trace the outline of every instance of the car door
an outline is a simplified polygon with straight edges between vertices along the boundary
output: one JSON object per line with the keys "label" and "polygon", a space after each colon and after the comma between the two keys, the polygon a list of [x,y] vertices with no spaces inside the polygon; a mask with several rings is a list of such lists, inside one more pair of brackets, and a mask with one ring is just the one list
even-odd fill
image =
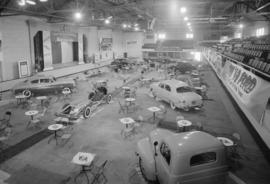
{"label": "car door", "polygon": [[164,90],[163,94],[164,92],[163,96],[164,94],[164,100],[168,102],[170,102],[172,100],[171,97],[172,93],[172,89],[170,85],[166,84],[165,85],[163,92]]}
{"label": "car door", "polygon": [[44,78],[40,79],[40,86],[42,90],[42,92],[46,93],[51,91],[52,89],[51,82],[50,84],[50,79],[48,78]]}
{"label": "car door", "polygon": [[159,148],[157,151],[156,161],[157,173],[158,179],[160,184],[168,184],[169,180],[170,170],[170,166],[172,158],[171,157],[171,151],[167,143],[163,142],[162,141]]}

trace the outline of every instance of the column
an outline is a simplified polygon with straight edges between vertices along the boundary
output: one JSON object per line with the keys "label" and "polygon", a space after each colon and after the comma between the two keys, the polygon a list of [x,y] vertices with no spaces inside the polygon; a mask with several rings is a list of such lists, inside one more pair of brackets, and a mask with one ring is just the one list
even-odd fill
{"label": "column", "polygon": [[78,34],[78,46],[79,52],[78,50],[79,56],[79,64],[84,64],[83,57],[83,34],[79,33]]}
{"label": "column", "polygon": [[51,42],[51,38],[50,31],[43,31],[43,48],[44,64],[44,71],[51,70],[53,69],[52,64],[52,53]]}

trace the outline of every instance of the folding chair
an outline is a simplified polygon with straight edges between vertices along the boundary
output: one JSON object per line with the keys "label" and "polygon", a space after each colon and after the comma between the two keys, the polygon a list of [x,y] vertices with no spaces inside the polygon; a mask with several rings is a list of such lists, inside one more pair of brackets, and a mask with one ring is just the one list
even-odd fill
{"label": "folding chair", "polygon": [[127,113],[128,110],[126,105],[122,104],[121,103],[118,99],[119,106],[119,110],[118,113],[120,114],[121,113],[125,113],[123,114]]}
{"label": "folding chair", "polygon": [[92,184],[98,183],[98,184],[102,183],[103,184],[107,183],[107,179],[104,173],[105,167],[108,161],[107,160],[103,162],[100,166],[96,166],[94,165],[92,170],[91,171],[91,172],[94,176],[94,178],[91,183]]}

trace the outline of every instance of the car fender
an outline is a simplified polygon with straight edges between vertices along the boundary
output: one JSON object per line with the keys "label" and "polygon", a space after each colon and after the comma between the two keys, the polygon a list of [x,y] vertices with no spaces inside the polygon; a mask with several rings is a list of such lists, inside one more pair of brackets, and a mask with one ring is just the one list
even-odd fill
{"label": "car fender", "polygon": [[140,167],[142,171],[144,177],[148,180],[155,180],[155,167],[154,154],[149,141],[149,138],[143,138],[145,139],[141,139],[137,144],[137,149],[136,151],[139,157]]}

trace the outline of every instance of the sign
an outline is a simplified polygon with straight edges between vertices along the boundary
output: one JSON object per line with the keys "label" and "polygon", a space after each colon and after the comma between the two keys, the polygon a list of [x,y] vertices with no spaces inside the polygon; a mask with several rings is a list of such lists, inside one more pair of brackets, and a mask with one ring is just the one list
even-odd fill
{"label": "sign", "polygon": [[134,41],[126,41],[127,45],[136,44],[137,44],[137,40],[132,40]]}
{"label": "sign", "polygon": [[30,72],[29,71],[28,62],[26,61],[20,61],[18,62],[19,72],[19,77],[21,78],[29,76]]}
{"label": "sign", "polygon": [[252,95],[261,84],[261,79],[260,79],[255,75],[252,73],[233,63],[227,61],[226,64],[227,66],[224,68],[226,71],[227,75],[222,74],[230,88],[234,91],[242,102],[246,104],[249,102]]}
{"label": "sign", "polygon": [[112,38],[101,38],[100,43],[100,50],[103,51],[108,51],[112,50]]}

